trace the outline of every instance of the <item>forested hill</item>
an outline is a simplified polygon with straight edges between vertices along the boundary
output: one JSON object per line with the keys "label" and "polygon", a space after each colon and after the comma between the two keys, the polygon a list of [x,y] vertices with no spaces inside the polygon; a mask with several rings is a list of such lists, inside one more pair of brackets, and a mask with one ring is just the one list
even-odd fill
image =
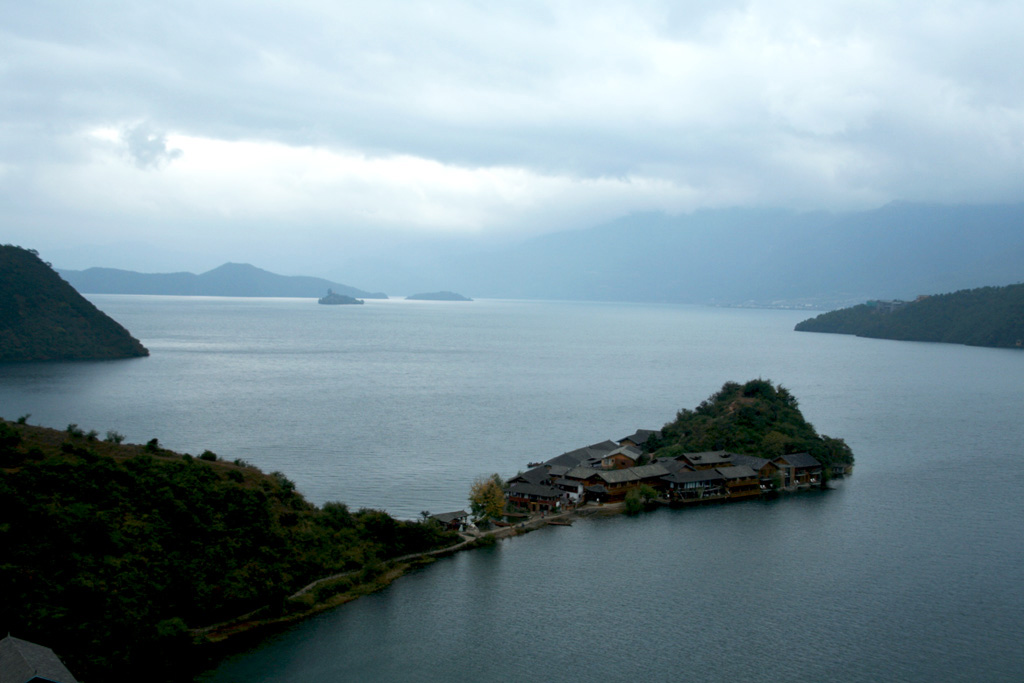
{"label": "forested hill", "polygon": [[807,422],[799,409],[797,399],[784,387],[774,385],[770,380],[756,379],[743,384],[728,382],[716,393],[704,401],[694,410],[684,409],[678,412],[676,420],[664,425],[661,440],[646,444],[657,458],[673,458],[683,453],[724,450],[771,459],[782,455],[803,452],[809,453],[822,464],[853,463],[853,452],[842,439],[819,435],[811,424]]}
{"label": "forested hill", "polygon": [[875,301],[826,313],[800,323],[796,327],[796,331],[827,332],[896,340],[942,342],[991,347],[1024,347],[1024,283],[1001,287],[987,287],[919,298],[911,302],[896,301],[884,302]]}
{"label": "forested hill", "polygon": [[120,325],[84,298],[33,251],[10,245],[2,245],[0,249],[0,361],[69,360],[101,360],[145,356],[149,352]]}
{"label": "forested hill", "polygon": [[79,681],[174,681],[191,679],[184,667],[195,650],[188,629],[211,625],[264,606],[269,616],[308,609],[310,604],[286,598],[312,581],[341,571],[360,570],[360,581],[372,580],[390,558],[453,544],[453,535],[428,522],[401,522],[378,510],[349,511],[343,503],[309,504],[281,472],[266,474],[240,460],[228,462],[208,451],[197,457],[162,450],[155,438],[145,445],[126,445],[115,431],[105,437],[70,424],[64,432],[30,425],[22,417],[15,422],[0,421],[0,632],[47,645],[59,653]]}

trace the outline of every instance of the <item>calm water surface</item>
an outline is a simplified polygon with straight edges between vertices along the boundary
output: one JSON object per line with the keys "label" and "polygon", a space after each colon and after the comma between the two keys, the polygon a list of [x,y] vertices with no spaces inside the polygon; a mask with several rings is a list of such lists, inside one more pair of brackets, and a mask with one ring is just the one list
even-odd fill
{"label": "calm water surface", "polygon": [[10,419],[31,412],[30,423],[120,431],[139,443],[156,436],[169,448],[196,453],[206,448],[288,474],[314,502],[337,499],[406,516],[464,508],[469,484],[478,473],[509,473],[577,446],[662,425],[681,407],[693,407],[727,381],[765,377],[789,386],[818,431],[847,439],[857,457],[856,473],[833,491],[785,499],[581,522],[570,528],[552,528],[439,562],[398,581],[386,590],[294,627],[204,676],[209,681],[510,680],[1019,680],[1024,667],[1023,420],[1024,354],[1014,351],[883,341],[791,332],[802,313],[638,305],[480,301],[471,304],[389,301],[357,307],[321,307],[309,300],[94,296],[93,300],[141,339],[153,356],[124,362],[0,366],[0,414]]}

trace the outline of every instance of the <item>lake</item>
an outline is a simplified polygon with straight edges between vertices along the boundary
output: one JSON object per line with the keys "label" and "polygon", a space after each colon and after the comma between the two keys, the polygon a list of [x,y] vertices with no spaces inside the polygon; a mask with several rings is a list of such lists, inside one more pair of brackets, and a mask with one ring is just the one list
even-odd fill
{"label": "lake", "polygon": [[135,443],[158,437],[163,446],[196,454],[206,449],[287,474],[314,503],[341,499],[353,507],[380,507],[400,517],[462,509],[473,478],[494,472],[507,476],[570,449],[661,425],[731,381],[768,378],[789,388],[819,432],[847,440],[857,458],[855,474],[828,491],[759,502],[586,521],[541,531],[437,562],[377,593],[280,633],[202,677],[208,681],[569,680],[1017,680],[1024,667],[1024,526],[1021,404],[1024,354],[1012,351],[792,332],[807,313],[654,305],[506,301],[446,302],[369,301],[363,306],[325,307],[308,300],[116,296],[89,297],[151,349],[150,358],[113,362],[0,365],[0,414],[48,426],[120,431]]}

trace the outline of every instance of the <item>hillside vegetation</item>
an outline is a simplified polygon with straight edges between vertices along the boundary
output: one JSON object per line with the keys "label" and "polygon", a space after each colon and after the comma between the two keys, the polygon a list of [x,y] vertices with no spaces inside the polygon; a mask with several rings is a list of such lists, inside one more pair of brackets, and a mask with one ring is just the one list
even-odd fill
{"label": "hillside vegetation", "polygon": [[912,302],[872,302],[823,314],[798,324],[795,329],[799,331],[841,333],[867,337],[911,341],[943,342],[992,347],[1024,347],[1024,283],[1002,287],[986,287],[924,297]]}
{"label": "hillside vegetation", "polygon": [[389,558],[451,545],[458,538],[429,523],[398,521],[379,509],[349,510],[342,502],[314,506],[295,490],[294,484],[279,472],[266,474],[240,461],[225,462],[209,451],[197,457],[165,451],[155,439],[144,445],[120,445],[120,435],[110,432],[105,441],[72,425],[63,432],[0,419],[0,624],[0,631],[45,644],[60,653],[71,670],[82,680],[179,680],[194,648],[188,630],[217,623],[262,607],[271,615],[309,609],[309,603],[294,603],[286,597],[316,579],[339,572],[359,570],[359,580],[372,580]]}
{"label": "hillside vegetation", "polygon": [[676,420],[663,426],[661,439],[647,444],[657,458],[671,458],[683,453],[724,450],[771,459],[789,453],[808,452],[822,464],[853,463],[853,452],[842,439],[819,435],[813,426],[803,417],[795,397],[784,387],[774,385],[770,380],[756,379],[743,384],[728,382],[718,391],[693,410],[685,409],[678,411]]}
{"label": "hillside vegetation", "polygon": [[84,298],[33,251],[10,245],[2,245],[0,249],[0,361],[75,360],[102,360],[146,356],[149,352],[120,325]]}

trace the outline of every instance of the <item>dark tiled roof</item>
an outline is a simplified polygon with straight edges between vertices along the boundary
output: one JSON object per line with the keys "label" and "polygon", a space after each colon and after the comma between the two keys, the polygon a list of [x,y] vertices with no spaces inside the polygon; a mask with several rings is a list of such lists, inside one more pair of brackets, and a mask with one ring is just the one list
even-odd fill
{"label": "dark tiled roof", "polygon": [[758,472],[747,466],[733,466],[731,467],[720,467],[715,469],[726,479],[758,478]]}
{"label": "dark tiled roof", "polygon": [[626,445],[615,449],[607,453],[602,457],[609,457],[614,455],[621,454],[635,460],[642,454],[641,450],[635,447]]}
{"label": "dark tiled roof", "polygon": [[575,467],[579,462],[579,460],[568,453],[566,453],[555,457],[545,462],[547,465],[556,466]]}
{"label": "dark tiled roof", "polygon": [[8,636],[0,641],[0,680],[4,683],[26,683],[36,678],[54,683],[77,683],[77,681],[51,649],[31,642]]}
{"label": "dark tiled roof", "polygon": [[684,470],[692,470],[692,468],[684,462],[670,458],[665,460],[659,459],[654,462],[665,467],[668,471],[673,472]]}
{"label": "dark tiled roof", "polygon": [[676,459],[685,459],[697,465],[709,465],[714,466],[723,465],[729,463],[733,454],[723,450],[724,451],[716,451],[693,453],[685,453]]}
{"label": "dark tiled roof", "polygon": [[619,443],[628,440],[640,446],[644,445],[651,435],[655,435],[657,438],[661,438],[661,430],[653,430],[639,429],[633,434],[619,439]]}
{"label": "dark tiled roof", "polygon": [[566,472],[565,477],[579,480],[588,479],[597,475],[602,470],[584,466],[577,466]]}
{"label": "dark tiled roof", "polygon": [[541,484],[549,478],[549,472],[547,467],[539,466],[521,473],[510,479],[510,483],[517,482],[521,482],[533,484]]}
{"label": "dark tiled roof", "polygon": [[667,469],[658,463],[654,463],[647,465],[617,470],[603,471],[598,472],[597,475],[607,483],[620,483],[634,481],[651,478],[659,478],[669,473]]}
{"label": "dark tiled roof", "polygon": [[740,454],[736,454],[732,454],[732,461],[734,465],[742,465],[750,467],[755,470],[759,470],[766,464],[770,462],[770,460],[750,455]]}
{"label": "dark tiled roof", "polygon": [[444,525],[456,520],[468,517],[468,513],[462,510],[459,511],[432,515],[430,516]]}
{"label": "dark tiled roof", "polygon": [[560,498],[563,492],[550,486],[543,486],[525,483],[515,483],[510,486],[509,491],[510,496],[518,495],[535,496],[541,498]]}
{"label": "dark tiled roof", "polygon": [[610,441],[605,441],[564,453],[545,462],[546,465],[558,465],[570,467],[570,468],[586,461],[594,459],[599,460],[608,452],[619,448],[619,445]]}
{"label": "dark tiled roof", "polygon": [[788,454],[774,459],[773,462],[784,461],[791,466],[797,468],[804,468],[821,467],[820,463],[812,456],[809,453],[803,452],[802,453]]}

